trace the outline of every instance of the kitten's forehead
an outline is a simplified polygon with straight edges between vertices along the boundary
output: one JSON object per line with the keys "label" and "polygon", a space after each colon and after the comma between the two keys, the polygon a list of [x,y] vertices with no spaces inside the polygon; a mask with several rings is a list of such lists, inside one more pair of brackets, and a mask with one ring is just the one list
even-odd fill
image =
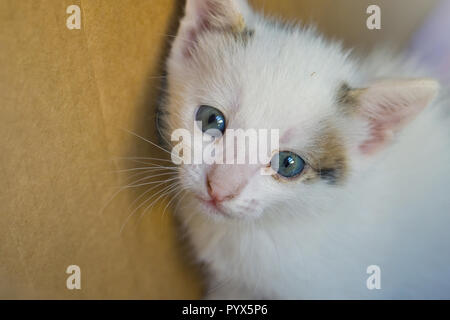
{"label": "kitten's forehead", "polygon": [[262,28],[253,29],[251,38],[244,41],[236,40],[234,36],[217,34],[201,40],[198,53],[201,58],[197,59],[197,82],[206,100],[215,101],[244,127],[287,128],[306,128],[312,124],[328,117],[335,112],[337,92],[342,82],[352,70],[346,62],[346,56],[337,45],[325,43],[310,31],[289,32]]}

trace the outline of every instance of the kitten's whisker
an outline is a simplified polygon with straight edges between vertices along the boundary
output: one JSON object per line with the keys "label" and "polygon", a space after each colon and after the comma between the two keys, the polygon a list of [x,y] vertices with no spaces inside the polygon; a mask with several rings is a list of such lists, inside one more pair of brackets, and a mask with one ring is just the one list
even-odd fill
{"label": "kitten's whisker", "polygon": [[[164,180],[154,181],[149,182],[145,183],[130,185],[124,187],[135,188],[143,186],[150,185],[154,184],[158,182],[165,181],[167,182],[172,181],[178,179],[178,177],[174,177],[174,178]],[[142,180],[149,179],[147,178],[143,178]]]}
{"label": "kitten's whisker", "polygon": [[[167,173],[162,173],[154,175],[149,175],[132,182],[120,188],[131,188],[140,186],[142,185],[138,184],[139,182],[147,180],[151,178],[154,178],[167,175],[176,174],[171,172],[165,172]],[[152,182],[148,182],[148,184],[152,184]],[[166,181],[165,179],[164,181]],[[146,185],[145,183],[144,185]]]}
{"label": "kitten's whisker", "polygon": [[[165,183],[170,182],[176,179],[170,179],[168,180],[167,180],[162,183],[152,187],[145,191],[137,198],[131,203],[128,210],[131,210],[134,205],[142,198],[151,191]],[[173,185],[173,183],[169,184],[172,185]]]}
{"label": "kitten's whisker", "polygon": [[[166,190],[167,191],[178,185],[178,183],[174,183],[164,187],[156,193],[151,195],[149,198],[144,201],[138,206],[134,209],[130,215],[134,215],[139,209],[153,199],[158,195],[162,193],[163,195],[166,194]],[[159,197],[155,200],[153,200],[150,204],[151,207],[155,202],[161,198]],[[141,195],[139,198],[141,198],[151,190],[148,190],[148,191]],[[145,213],[141,213],[141,214],[138,221],[140,221],[142,218],[144,214]],[[143,212],[145,212],[147,209],[148,211],[149,206],[147,206]],[[136,199],[135,202],[137,202]]]}
{"label": "kitten's whisker", "polygon": [[[160,180],[156,181],[150,180],[161,175],[148,175],[133,182],[128,185],[127,186],[127,187],[132,188],[136,188],[141,186],[152,185],[159,182],[170,182],[176,180],[177,178],[173,173],[166,178],[163,179],[165,180]],[[149,180],[151,181],[145,182],[142,181],[146,181],[147,180]],[[139,183],[142,182],[143,182],[144,183]]]}
{"label": "kitten's whisker", "polygon": [[[174,183],[172,183],[164,187],[160,190],[153,194],[139,205],[132,211],[136,211],[140,208],[147,203],[156,196],[160,194],[165,192],[173,187],[178,185],[180,183],[176,182]],[[141,198],[151,190],[149,190],[142,195],[138,198]],[[135,202],[137,202],[136,200]]]}
{"label": "kitten's whisker", "polygon": [[150,160],[161,161],[165,162],[174,163],[171,160],[162,158],[148,157],[116,157],[115,160]]}
{"label": "kitten's whisker", "polygon": [[[130,161],[135,162],[133,163],[146,164],[144,165],[151,164],[151,165],[153,164],[145,161],[134,160],[130,159]],[[171,163],[175,165],[171,166],[167,166],[167,168],[178,168],[177,164],[176,166],[173,162]]]}
{"label": "kitten's whisker", "polygon": [[167,172],[173,174],[177,174],[178,172],[176,171],[164,169],[160,168],[162,169],[156,169],[138,170],[133,170],[134,174],[133,174],[128,178],[127,179],[128,181],[137,176],[145,174],[151,174],[156,173]]}
{"label": "kitten's whisker", "polygon": [[[115,191],[100,210],[100,213],[101,215],[106,208],[114,199],[114,198],[124,190],[132,187],[136,187],[141,185],[137,185],[135,186],[135,184],[146,180],[150,178],[148,177],[143,177],[145,178],[141,178],[127,185],[119,187],[117,191]],[[132,176],[130,179],[145,173],[146,172],[140,172],[137,174]],[[143,185],[145,185],[160,182],[164,182],[168,180],[161,180],[163,181],[158,181],[150,183],[142,184]],[[118,188],[117,187],[113,187],[116,188]]]}
{"label": "kitten's whisker", "polygon": [[[133,135],[154,146],[167,153],[172,155],[172,152],[171,152],[149,140],[129,130],[125,129],[122,129],[125,131],[132,135]],[[183,159],[174,154],[173,155],[181,160],[183,160]]]}
{"label": "kitten's whisker", "polygon": [[122,169],[122,171],[117,170],[112,172],[119,173],[134,173],[127,177],[127,179],[128,181],[137,176],[148,173],[153,173],[166,172],[175,173],[179,172],[175,170],[170,170],[163,168],[151,168],[139,170],[133,170],[133,168],[129,168],[131,169]]}
{"label": "kitten's whisker", "polygon": [[166,167],[135,167],[137,168],[121,169],[113,171],[121,173],[126,172],[138,171],[147,170],[148,172],[161,171],[171,171],[173,172],[169,172],[173,174],[178,173],[178,168]]}
{"label": "kitten's whisker", "polygon": [[140,220],[143,218],[147,211],[151,209],[161,198],[166,196],[175,191],[180,187],[180,184],[178,183],[171,186],[167,189],[155,199],[151,202],[151,204],[146,207],[143,211],[139,219]]}
{"label": "kitten's whisker", "polygon": [[182,37],[179,35],[162,34],[159,34],[157,35],[173,38],[178,38],[184,40],[182,41],[190,42],[194,44],[195,44],[195,42],[189,39]]}
{"label": "kitten's whisker", "polygon": [[184,189],[185,193],[178,201],[173,211],[176,212],[177,212],[178,209],[182,201],[186,196],[188,193],[187,189]]}
{"label": "kitten's whisker", "polygon": [[181,194],[181,193],[187,191],[183,189],[179,190],[181,191],[178,191],[166,205],[163,211],[162,215],[163,217],[166,211],[169,207],[171,203],[175,200],[177,196]]}
{"label": "kitten's whisker", "polygon": [[[142,203],[131,212],[127,217],[121,227],[119,233],[120,234],[122,233],[125,227],[128,223],[130,219],[137,211],[140,208],[147,202],[155,196],[164,190],[165,190],[173,185],[171,185],[164,187],[164,188],[155,194],[154,194],[148,199]],[[155,188],[153,188],[149,190],[148,189],[146,193],[151,190]],[[159,186],[158,184],[156,187]]]}
{"label": "kitten's whisker", "polygon": [[[142,194],[136,199],[133,202],[129,207],[128,210],[131,210],[135,203],[139,201],[139,199],[143,197],[144,195],[158,187],[167,182],[165,181],[163,181],[149,189]],[[134,214],[136,211],[137,210],[133,210],[127,217],[121,227],[119,234],[121,234],[123,230],[127,224],[129,220]]]}
{"label": "kitten's whisker", "polygon": [[146,174],[154,171],[149,169],[148,171],[140,171],[131,175],[128,177],[127,178],[128,181],[130,181],[136,177],[140,176],[144,174]]}

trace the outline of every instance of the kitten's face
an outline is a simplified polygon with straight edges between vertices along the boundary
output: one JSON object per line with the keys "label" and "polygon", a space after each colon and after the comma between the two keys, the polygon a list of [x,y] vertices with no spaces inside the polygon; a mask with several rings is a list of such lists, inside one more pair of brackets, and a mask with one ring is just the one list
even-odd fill
{"label": "kitten's face", "polygon": [[[271,156],[286,152],[293,156],[286,160],[297,160],[295,173],[291,178],[283,172],[270,175],[262,175],[260,169],[270,166],[270,162],[256,164],[185,164],[181,165],[180,176],[181,183],[197,197],[207,213],[236,218],[258,218],[263,212],[277,211],[280,206],[292,206],[294,212],[316,210],[340,186],[345,184],[361,151],[369,131],[367,122],[360,121],[352,113],[353,104],[363,91],[350,91],[346,84],[356,78],[353,64],[347,61],[347,55],[336,45],[327,43],[312,31],[281,28],[254,15],[242,1],[190,0],[187,4],[187,13],[182,23],[168,62],[169,99],[166,120],[168,137],[174,129],[184,128],[193,133],[200,130],[194,122],[198,116],[200,106],[209,106],[225,119],[225,138],[229,129],[279,129],[279,149],[269,149]],[[215,19],[208,21],[209,14]],[[242,18],[248,23],[244,26]]]}

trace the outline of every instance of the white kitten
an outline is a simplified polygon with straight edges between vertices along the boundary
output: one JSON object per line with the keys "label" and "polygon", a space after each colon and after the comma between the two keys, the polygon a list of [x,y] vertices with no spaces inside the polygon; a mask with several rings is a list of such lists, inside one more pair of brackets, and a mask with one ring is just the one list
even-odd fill
{"label": "white kitten", "polygon": [[[188,235],[198,261],[205,264],[210,274],[207,298],[450,298],[450,198],[447,194],[450,186],[450,159],[449,100],[444,97],[446,91],[413,64],[385,53],[378,53],[358,61],[336,43],[327,41],[312,29],[283,25],[258,15],[242,0],[189,0],[168,61],[168,94],[163,120],[167,139],[176,128],[196,129],[193,122],[199,114],[199,106],[211,106],[204,112],[218,112],[227,129],[263,128],[280,130],[280,148],[272,152],[287,151],[293,164],[274,176],[260,175],[253,165],[181,165],[179,179],[189,193],[180,206],[178,214]],[[381,289],[369,290],[366,283],[369,265],[378,265],[381,271]]]}

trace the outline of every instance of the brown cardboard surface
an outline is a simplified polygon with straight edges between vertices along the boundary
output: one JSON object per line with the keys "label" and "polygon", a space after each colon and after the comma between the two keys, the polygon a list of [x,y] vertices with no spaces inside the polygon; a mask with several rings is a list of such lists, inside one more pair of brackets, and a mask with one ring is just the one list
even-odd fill
{"label": "brown cardboard surface", "polygon": [[[120,234],[120,230],[130,213],[129,206],[143,191],[127,189],[116,197],[102,210],[116,187],[126,183],[116,171],[121,166],[119,161],[110,161],[117,156],[163,157],[163,152],[124,132],[123,128],[155,141],[154,111],[164,56],[182,6],[182,1],[162,0],[0,0],[0,298],[55,298],[60,299],[83,298],[199,298],[201,293],[201,274],[186,262],[178,245],[171,215],[165,211],[167,202],[163,201],[140,219],[133,217]],[[367,47],[379,40],[392,39],[404,44],[414,28],[436,1],[371,1],[381,5],[384,18],[382,30],[373,32],[365,28],[365,9],[369,1],[348,0],[296,1],[255,0],[251,2],[267,12],[291,18],[313,18],[328,35],[345,37],[347,44]],[[66,8],[74,3],[82,8],[82,30],[69,30],[66,26]],[[73,264],[81,267],[82,290],[67,290],[66,285],[66,267]]]}
{"label": "brown cardboard surface", "polygon": [[[129,145],[141,149],[140,154],[145,154],[147,146],[124,134],[120,128],[126,128],[148,137],[154,130],[152,99],[157,91],[157,82],[149,78],[160,70],[162,52],[167,42],[165,34],[176,11],[173,1],[40,1],[0,1],[1,87],[1,198],[0,253],[1,297],[26,298],[195,298],[199,296],[199,286],[193,272],[185,267],[175,246],[175,237],[170,214],[162,216],[156,210],[148,212],[136,229],[132,224],[120,234],[120,228],[127,216],[129,203],[137,196],[132,192],[122,193],[105,210],[101,210],[115,186],[124,185],[115,172],[118,166],[109,159],[133,152]],[[66,7],[77,3],[83,10],[81,31],[66,29]],[[73,264],[81,267],[82,290],[69,291],[66,287],[66,267]]]}

